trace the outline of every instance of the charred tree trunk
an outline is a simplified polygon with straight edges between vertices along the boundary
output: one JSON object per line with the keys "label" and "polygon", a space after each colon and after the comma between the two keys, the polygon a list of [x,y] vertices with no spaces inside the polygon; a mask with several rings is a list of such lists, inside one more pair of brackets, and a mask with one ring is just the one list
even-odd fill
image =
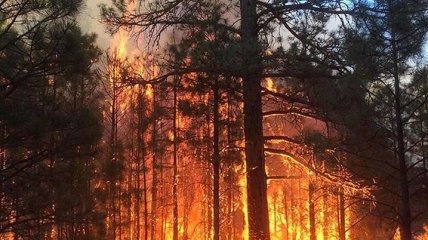
{"label": "charred tree trunk", "polygon": [[122,230],[123,226],[122,217],[122,210],[123,206],[122,203],[124,202],[123,199],[123,195],[121,189],[122,184],[123,186],[122,180],[120,177],[119,181],[118,198],[118,223],[117,221],[118,227],[118,236],[119,240],[122,240]]}
{"label": "charred tree trunk", "polygon": [[[147,176],[146,157],[144,153],[143,151],[143,157],[142,156],[143,162],[143,191],[144,197],[143,195],[144,203],[144,239],[147,240],[149,235],[148,232],[149,227],[148,222],[149,224],[148,217],[148,201],[147,196],[148,198],[147,185]],[[144,152],[144,144],[143,146],[143,150]],[[139,212],[137,212],[137,215],[139,215]]]}
{"label": "charred tree trunk", "polygon": [[228,168],[228,190],[227,197],[228,207],[227,214],[228,212],[227,231],[227,239],[230,240],[234,239],[234,230],[235,226],[234,221],[234,204],[233,199],[234,193],[233,195],[234,187],[234,174],[232,166],[234,165],[229,165]]}
{"label": "charred tree trunk", "polygon": [[[227,226],[227,239],[230,240],[235,239],[234,232],[235,227],[234,214],[234,175],[233,162],[229,161],[229,164],[227,164],[228,178],[228,185],[227,198],[228,206],[227,213],[228,217]],[[231,109],[232,102],[231,98],[230,93],[227,93],[227,122],[228,120],[227,129],[227,142],[228,146],[232,146],[232,134],[231,125],[229,122],[231,119],[231,115],[232,107]]]}
{"label": "charred tree trunk", "polygon": [[[4,142],[6,138],[6,126],[1,120],[0,123],[0,172],[4,172],[3,171],[6,167],[6,147],[4,146]],[[3,192],[4,181],[3,178],[3,174],[0,174],[0,193],[4,193]],[[4,202],[4,198],[3,194],[1,194],[0,197],[0,209],[3,209]],[[2,215],[1,215],[2,217],[4,216]]]}
{"label": "charred tree trunk", "polygon": [[270,240],[267,193],[267,185],[265,167],[264,148],[262,122],[261,82],[262,78],[261,52],[258,40],[257,13],[255,0],[240,0],[241,14],[242,58],[245,69],[243,77],[244,118],[245,148],[246,159],[247,181],[248,211],[249,233],[250,240]]}
{"label": "charred tree trunk", "polygon": [[[160,180],[161,186],[160,184],[161,190],[160,200],[161,212],[161,218],[160,225],[161,229],[160,234],[160,239],[163,240],[165,239],[166,227],[166,223],[165,225],[167,212],[165,209],[165,198],[167,191],[167,190],[163,181],[165,173],[164,172],[164,162],[163,157],[161,157],[160,166],[159,164],[160,176]],[[163,129],[163,128],[162,124],[161,127],[161,133]]]}
{"label": "charred tree trunk", "polygon": [[338,224],[339,234],[339,240],[346,240],[346,221],[345,204],[344,193],[342,188],[339,188],[338,197]]}
{"label": "charred tree trunk", "polygon": [[394,104],[395,120],[396,134],[395,132],[397,148],[396,146],[396,156],[398,157],[400,178],[401,206],[400,227],[402,240],[412,240],[411,219],[410,198],[408,176],[408,168],[405,153],[406,155],[405,145],[402,113],[401,94],[399,71],[398,54],[398,50],[396,44],[394,29],[393,28],[391,37],[392,41],[393,66],[394,86]]}
{"label": "charred tree trunk", "polygon": [[220,122],[219,113],[219,103],[220,99],[218,78],[215,79],[213,90],[214,99],[213,114],[213,157],[212,161],[213,165],[213,210],[214,236],[214,240],[220,240],[220,196],[219,192],[220,182],[219,183],[220,175],[220,160],[219,137],[219,120]]}
{"label": "charred tree trunk", "polygon": [[329,239],[329,230],[330,224],[328,219],[329,215],[329,211],[328,210],[329,206],[328,205],[328,192],[325,188],[325,186],[324,185],[323,192],[323,197],[322,195],[323,201],[323,212],[324,210],[323,217],[323,239]]}
{"label": "charred tree trunk", "polygon": [[[117,119],[118,91],[117,80],[113,78],[112,89],[112,107],[111,112],[110,147],[110,157],[109,161],[116,162],[117,160]],[[112,176],[113,178],[110,184],[111,204],[110,209],[111,211],[110,216],[112,216],[111,230],[112,238],[116,240],[117,219],[116,196],[116,184],[115,186],[116,177]]]}
{"label": "charred tree trunk", "polygon": [[[426,185],[424,186],[428,186],[428,167],[426,151],[425,147],[426,145],[425,140],[423,135],[422,138],[421,144],[422,154],[423,159],[424,157],[423,164],[423,172],[424,170],[423,179],[423,183]],[[428,197],[428,187],[425,187],[425,193]],[[423,132],[423,127],[421,129]]]}
{"label": "charred tree trunk", "polygon": [[143,149],[141,145],[142,145],[142,95],[140,87],[138,92],[137,115],[137,139],[136,160],[137,170],[135,175],[136,187],[135,202],[136,200],[134,212],[136,213],[136,229],[135,227],[136,235],[136,240],[140,240],[140,225],[141,227],[140,220],[140,193],[141,186],[140,182],[141,164],[141,154]]}
{"label": "charred tree trunk", "polygon": [[178,149],[177,138],[178,134],[177,133],[177,113],[178,99],[177,95],[178,87],[178,77],[174,77],[173,90],[173,105],[174,110],[173,117],[173,169],[173,240],[178,240],[178,157],[177,153]]}
{"label": "charred tree trunk", "polygon": [[156,92],[155,85],[153,85],[153,111],[152,140],[152,178],[151,201],[151,229],[150,233],[151,235],[150,240],[154,240],[156,236],[157,214],[157,167],[158,169],[157,162],[157,150],[156,146],[157,142],[157,113],[156,96]]}
{"label": "charred tree trunk", "polygon": [[283,193],[283,198],[284,212],[286,224],[286,229],[285,236],[286,236],[285,240],[289,240],[289,234],[290,220],[288,208],[287,194],[287,190],[284,186]]}
{"label": "charred tree trunk", "polygon": [[[138,170],[137,181],[138,185],[140,185],[140,171],[141,173],[140,165],[142,160],[143,185],[144,217],[144,239],[147,240],[148,238],[148,204],[147,195],[148,197],[147,188],[147,168],[146,164],[145,145],[144,133],[143,118],[144,111],[143,110],[143,93],[140,89],[139,96],[139,115],[138,113],[139,123],[139,151],[141,151],[141,158],[138,159]],[[138,219],[138,228],[141,226],[140,221],[140,207],[138,206],[136,214]],[[140,239],[140,228],[137,231],[137,240]],[[138,193],[137,200],[139,204],[140,197]],[[138,188],[137,192],[140,193],[140,186]]]}
{"label": "charred tree trunk", "polygon": [[[212,234],[213,222],[213,209],[212,205],[213,195],[212,197],[213,191],[211,191],[212,177],[211,171],[207,171],[207,175],[205,176],[206,196],[206,206],[205,215],[206,219],[205,224],[205,239],[207,240],[211,239]],[[206,142],[206,150],[204,158],[206,164],[205,168],[210,170],[211,166],[210,159],[211,161],[212,144],[210,140],[211,136],[211,113],[210,111],[206,112],[208,113],[206,117],[206,124],[205,135],[208,140]]]}
{"label": "charred tree trunk", "polygon": [[309,201],[309,218],[310,236],[310,240],[316,240],[316,235],[315,216],[315,211],[314,196],[315,188],[313,183],[309,183],[309,189],[308,193]]}
{"label": "charred tree trunk", "polygon": [[[158,188],[158,196],[159,212],[156,217],[160,217],[159,230],[156,235],[154,235],[155,239],[165,240],[166,226],[166,219],[168,212],[165,207],[166,206],[166,202],[165,197],[167,194],[167,190],[166,185],[164,180],[165,176],[165,168],[164,170],[166,156],[165,155],[162,151],[159,151],[158,159],[157,163],[159,164],[157,166],[159,171]],[[164,122],[160,121],[159,127],[159,131],[157,132],[161,132],[161,133],[165,131]]]}

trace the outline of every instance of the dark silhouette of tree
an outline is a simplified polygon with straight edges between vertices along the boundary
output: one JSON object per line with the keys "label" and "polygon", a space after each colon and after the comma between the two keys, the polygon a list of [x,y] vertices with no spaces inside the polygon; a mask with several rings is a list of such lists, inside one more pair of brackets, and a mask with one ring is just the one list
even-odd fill
{"label": "dark silhouette of tree", "polygon": [[[94,44],[95,36],[83,34],[73,22],[61,21],[53,18],[51,11],[71,14],[70,4],[54,6],[46,6],[40,3],[40,11],[49,15],[51,20],[46,20],[29,32],[21,33],[24,28],[11,25],[0,39],[4,44],[0,62],[2,69],[3,96],[0,102],[0,117],[4,131],[0,144],[5,153],[0,171],[1,181],[1,233],[10,233],[17,237],[44,239],[46,234],[54,231],[60,239],[69,237],[96,236],[96,230],[100,225],[101,219],[97,212],[93,210],[94,203],[92,182],[94,171],[92,159],[97,150],[97,141],[101,137],[100,116],[98,101],[100,97],[95,76],[92,67],[99,57],[100,51]],[[33,14],[37,5],[23,4],[21,11]],[[22,22],[23,14],[19,12],[14,16]],[[37,20],[28,24],[38,24]],[[8,0],[1,4],[9,4]],[[17,4],[7,9],[21,5]]]}

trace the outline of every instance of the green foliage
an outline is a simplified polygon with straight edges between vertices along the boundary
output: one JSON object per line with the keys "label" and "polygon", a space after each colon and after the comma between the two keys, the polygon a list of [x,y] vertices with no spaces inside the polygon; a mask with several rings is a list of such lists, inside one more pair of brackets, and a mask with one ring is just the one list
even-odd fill
{"label": "green foliage", "polygon": [[303,139],[303,143],[308,146],[316,153],[321,153],[330,148],[332,144],[331,143],[329,139],[321,133],[316,131],[308,131],[304,132],[302,137]]}
{"label": "green foliage", "polygon": [[[18,22],[4,22],[0,33],[0,119],[0,129],[6,133],[6,137],[0,139],[1,148],[6,148],[7,156],[0,170],[2,203],[13,203],[1,208],[0,218],[5,219],[12,214],[16,216],[17,222],[9,227],[9,222],[0,222],[2,231],[11,231],[28,239],[44,239],[43,234],[51,231],[52,227],[71,223],[80,224],[74,231],[82,227],[85,222],[99,225],[99,215],[93,210],[94,206],[90,184],[94,174],[94,164],[92,160],[97,150],[96,146],[102,134],[101,117],[96,79],[92,68],[101,53],[95,45],[95,35],[84,35],[78,26],[68,18],[76,13],[82,1],[53,1],[15,1],[17,5],[12,7],[22,7],[27,10],[16,18],[21,18],[37,12],[33,22],[23,22],[27,25],[18,26]],[[41,220],[46,223],[42,228],[35,228]]]}

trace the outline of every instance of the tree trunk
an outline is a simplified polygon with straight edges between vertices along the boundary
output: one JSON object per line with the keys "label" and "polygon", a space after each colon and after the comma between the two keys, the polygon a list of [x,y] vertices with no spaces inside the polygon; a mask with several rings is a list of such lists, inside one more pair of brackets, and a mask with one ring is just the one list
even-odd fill
{"label": "tree trunk", "polygon": [[286,187],[284,187],[282,191],[283,191],[283,203],[284,207],[285,223],[286,229],[285,236],[285,240],[289,240],[289,234],[290,220],[288,208],[287,194]]}
{"label": "tree trunk", "polygon": [[177,153],[178,149],[177,142],[177,108],[178,104],[177,99],[178,77],[174,77],[173,96],[173,105],[174,110],[173,117],[173,169],[173,240],[178,240],[178,158]]}
{"label": "tree trunk", "polygon": [[[138,126],[140,134],[139,137],[140,147],[139,151],[141,151],[141,159],[138,159],[139,161],[142,160],[143,166],[142,165],[143,179],[143,187],[144,219],[144,239],[147,240],[148,238],[148,204],[147,195],[148,197],[147,188],[147,171],[146,162],[144,133],[143,128],[144,128],[143,123],[143,113],[144,115],[143,106],[143,93],[140,89],[139,98],[139,111],[140,109],[139,116],[139,126]],[[136,213],[138,217],[138,228],[141,228],[140,227],[140,209],[138,206],[138,210]],[[139,168],[137,179],[138,185],[140,185],[140,170]],[[137,240],[140,239],[140,230],[138,229],[137,236]],[[138,187],[138,193],[140,192],[140,187]],[[139,194],[138,194],[137,199],[141,198],[140,197]],[[138,165],[140,169],[140,161]]]}
{"label": "tree trunk", "polygon": [[227,215],[228,213],[227,230],[227,239],[230,240],[234,239],[234,230],[235,226],[234,221],[234,204],[233,200],[234,200],[233,196],[234,186],[234,172],[232,167],[233,165],[231,164],[229,165],[228,166],[228,191],[227,195],[228,207]]}
{"label": "tree trunk", "polygon": [[[421,145],[422,153],[422,157],[424,158],[423,163],[423,170],[424,172],[423,183],[426,186],[428,186],[428,168],[426,152],[425,148],[426,144],[424,140],[424,137],[422,137]],[[428,193],[428,188],[426,187],[425,187],[425,195],[427,195]],[[423,131],[423,127],[421,130]]]}
{"label": "tree trunk", "polygon": [[[140,221],[140,193],[139,195],[141,188],[140,184],[141,164],[141,157],[143,149],[142,145],[143,139],[142,128],[143,130],[142,121],[142,116],[143,112],[142,107],[142,96],[141,87],[139,87],[138,95],[137,112],[137,117],[138,121],[137,128],[137,147],[136,151],[137,169],[135,177],[136,177],[136,194],[131,194],[136,196],[135,197],[135,202],[136,200],[134,212],[136,219],[136,230],[135,228],[136,234],[136,240],[140,240],[140,229],[141,225]],[[132,166],[131,168],[131,175],[132,173]],[[130,236],[133,237],[135,236]]]}
{"label": "tree trunk", "polygon": [[[234,166],[233,162],[229,161],[229,164],[227,164],[228,178],[228,187],[227,196],[228,208],[227,213],[228,217],[227,226],[227,240],[230,240],[235,239],[234,228],[235,230],[234,211],[235,213],[234,204],[234,183],[235,179],[234,174],[234,170],[233,166]],[[231,98],[230,93],[227,93],[227,122],[228,120],[227,129],[227,142],[228,146],[232,146],[232,137],[231,124],[228,122],[231,121],[231,115],[232,107],[231,109],[232,102]]]}
{"label": "tree trunk", "polygon": [[151,201],[151,235],[150,239],[155,240],[156,236],[157,214],[157,167],[158,169],[156,156],[157,152],[157,147],[156,149],[157,140],[156,135],[157,137],[157,115],[156,96],[156,92],[154,84],[153,86],[153,115],[152,138],[152,178]]}
{"label": "tree trunk", "polygon": [[213,165],[213,210],[214,236],[213,240],[220,240],[220,199],[219,190],[220,184],[219,180],[220,176],[220,160],[219,137],[219,103],[220,99],[219,92],[218,80],[216,77],[213,90],[214,99],[213,114],[213,161],[212,159]]}
{"label": "tree trunk", "polygon": [[243,78],[244,118],[245,148],[246,159],[247,181],[248,212],[249,234],[249,239],[254,240],[270,240],[269,227],[267,191],[267,185],[265,168],[264,149],[262,121],[261,84],[262,75],[261,56],[260,47],[258,41],[256,2],[255,0],[240,0],[241,9],[242,53],[243,66],[245,66]]}
{"label": "tree trunk", "polygon": [[[204,181],[205,182],[205,186],[207,186],[205,194],[206,194],[206,204],[205,215],[206,219],[205,224],[205,238],[206,240],[210,240],[212,236],[213,220],[213,213],[212,202],[213,198],[211,188],[212,180],[211,182],[212,177],[210,171],[207,171]],[[208,140],[207,142],[206,140],[206,153],[204,157],[206,157],[204,159],[206,163],[206,169],[210,169],[211,165],[211,152],[212,144],[210,140]],[[209,139],[210,139],[211,135],[211,113],[212,112],[208,111],[206,117],[206,123],[205,136]]]}
{"label": "tree trunk", "polygon": [[338,225],[339,231],[339,240],[346,240],[346,223],[345,202],[343,190],[342,188],[339,188],[338,197],[338,221],[339,227]]}
{"label": "tree trunk", "polygon": [[[117,80],[113,77],[112,88],[112,107],[111,112],[110,147],[110,157],[109,161],[115,162],[117,157],[117,105],[118,97]],[[116,186],[115,182],[116,180],[115,176],[109,176],[114,178],[112,180],[110,183],[111,205],[111,212],[110,216],[112,216],[111,230],[112,238],[116,239],[117,220],[116,197]]]}
{"label": "tree trunk", "polygon": [[[147,188],[147,184],[146,159],[144,152],[143,151],[143,184],[144,202],[144,239],[147,240],[148,240],[148,228],[149,230],[148,221],[148,201],[147,197],[148,195]],[[139,215],[139,212],[137,212],[137,215]],[[144,149],[142,150],[144,151]]]}
{"label": "tree trunk", "polygon": [[[3,172],[6,167],[6,149],[3,143],[5,141],[6,135],[6,126],[1,120],[0,122],[0,172]],[[4,183],[3,178],[3,174],[0,174],[0,193],[4,193],[3,192],[3,185]],[[4,198],[3,194],[1,194],[0,197],[0,209],[3,209],[3,204]]]}
{"label": "tree trunk", "polygon": [[322,195],[323,201],[323,239],[329,239],[329,231],[330,227],[329,218],[330,215],[328,203],[328,191],[324,188],[326,187],[324,184],[323,189],[323,197]]}
{"label": "tree trunk", "polygon": [[308,193],[309,201],[309,218],[310,236],[310,240],[316,240],[316,235],[315,216],[315,210],[314,197],[314,193],[315,189],[313,183],[309,183],[309,189]]}
{"label": "tree trunk", "polygon": [[[164,162],[162,157],[159,159],[161,159],[159,167],[160,167],[160,180],[161,186],[160,184],[161,190],[160,200],[161,212],[161,220],[160,225],[161,229],[160,234],[160,239],[163,240],[165,239],[166,227],[166,216],[167,212],[165,208],[165,200],[166,192],[167,192],[163,181],[165,173],[164,172]],[[161,133],[162,131],[162,125],[160,131]]]}
{"label": "tree trunk", "polygon": [[400,79],[399,75],[398,56],[398,52],[396,44],[394,28],[391,35],[392,41],[393,66],[394,86],[394,104],[396,132],[396,144],[397,142],[396,156],[398,157],[399,167],[400,181],[401,203],[401,213],[400,220],[401,238],[403,240],[412,240],[411,220],[410,199],[409,189],[408,174],[408,169],[405,154],[406,154],[405,145],[403,125],[401,99]]}

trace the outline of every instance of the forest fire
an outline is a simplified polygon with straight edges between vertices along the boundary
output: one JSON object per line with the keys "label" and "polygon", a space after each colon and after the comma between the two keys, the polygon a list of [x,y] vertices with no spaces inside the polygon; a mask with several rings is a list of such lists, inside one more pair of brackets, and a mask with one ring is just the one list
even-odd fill
{"label": "forest fire", "polygon": [[427,41],[428,2],[423,0],[362,1],[301,1],[209,0],[161,0],[151,1],[129,0],[100,0],[100,23],[111,33],[109,46],[96,46],[96,34],[86,34],[84,20],[78,18],[85,1],[4,0],[0,4],[0,239],[11,240],[356,240],[428,240],[428,67],[423,49]]}
{"label": "forest fire", "polygon": [[[178,239],[213,239],[212,187],[213,175],[211,162],[203,159],[207,153],[203,153],[190,141],[182,140],[189,134],[195,134],[193,141],[203,143],[205,138],[213,134],[213,123],[208,121],[193,133],[189,129],[195,128],[194,117],[184,109],[179,111],[174,103],[174,94],[162,97],[163,104],[177,112],[176,123],[171,123],[174,119],[159,119],[155,127],[164,128],[165,136],[154,136],[155,132],[149,130],[149,126],[141,125],[133,141],[134,134],[129,135],[125,133],[135,131],[127,121],[116,122],[119,131],[118,136],[123,136],[123,145],[131,144],[126,142],[138,141],[140,145],[129,149],[123,160],[123,178],[116,187],[118,192],[128,192],[129,196],[118,197],[117,202],[118,207],[112,206],[112,211],[116,210],[106,221],[114,239],[152,239],[174,239],[174,212],[176,207],[178,215]],[[335,239],[346,239],[339,235],[344,234],[348,240],[350,236],[350,209],[344,207],[345,198],[353,197],[337,192],[340,190],[331,181],[317,174],[315,165],[308,169],[305,164],[315,164],[313,158],[302,163],[286,154],[275,154],[267,158],[269,215],[271,236],[271,240],[293,239],[312,240]],[[150,83],[133,87],[126,84],[127,79],[119,73],[124,67],[136,73],[126,72],[131,76],[143,76],[144,68],[127,53],[136,51],[127,49],[130,34],[120,28],[111,45],[112,53],[119,60],[108,66],[113,74],[112,79],[122,88],[118,96],[119,108],[116,118],[128,119],[146,117],[154,117],[154,111],[161,98]],[[232,165],[224,163],[221,167],[220,193],[226,197],[220,200],[220,213],[224,222],[220,225],[222,239],[249,239],[245,166],[241,156],[237,155]],[[166,154],[154,157],[156,153],[146,149],[156,147],[150,145],[154,138],[163,139],[170,143],[165,152],[177,151],[177,161],[174,163],[174,156]],[[203,95],[181,94],[182,89],[175,102],[208,104],[212,96],[208,93]],[[293,126],[286,124],[276,125],[268,119],[265,131],[267,135],[279,135],[285,130],[297,133]],[[303,159],[311,155],[309,150],[302,146],[286,146],[282,140],[273,143],[291,151]],[[199,74],[190,73],[182,77],[182,85],[191,89]],[[226,102],[220,106],[219,110],[224,117],[231,113],[231,108],[236,108],[232,102]],[[266,78],[266,89],[276,92],[278,88],[272,78]],[[173,181],[177,181],[177,203],[174,202]],[[242,148],[242,140],[235,143]],[[176,126],[177,130],[171,129],[171,125]],[[173,164],[177,164],[176,174]],[[206,151],[210,151],[209,142]],[[137,124],[143,124],[138,119]]]}

